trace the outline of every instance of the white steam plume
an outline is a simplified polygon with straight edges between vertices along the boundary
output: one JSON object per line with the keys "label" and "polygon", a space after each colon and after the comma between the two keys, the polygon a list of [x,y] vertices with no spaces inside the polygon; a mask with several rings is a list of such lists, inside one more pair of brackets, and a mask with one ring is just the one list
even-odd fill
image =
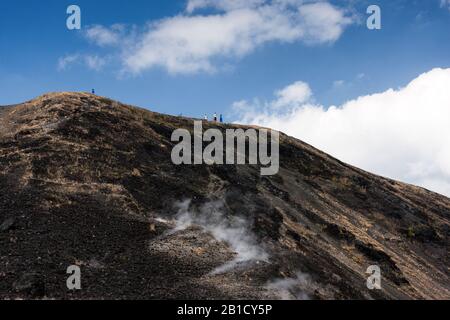
{"label": "white steam plume", "polygon": [[195,213],[189,210],[190,204],[190,200],[188,200],[177,204],[178,210],[176,221],[176,226],[172,233],[185,229],[191,226],[196,225],[201,227],[219,241],[224,242],[230,246],[230,247],[237,255],[235,259],[213,271],[213,274],[223,273],[235,267],[240,264],[244,264],[251,261],[268,261],[268,255],[263,248],[259,246],[253,233],[249,231],[250,227],[248,222],[244,218],[232,216],[226,217],[223,213],[223,203],[220,201],[212,202],[205,204]]}
{"label": "white steam plume", "polygon": [[310,282],[309,276],[303,273],[298,272],[295,278],[280,279],[276,279],[273,281],[268,283],[266,287],[269,291],[273,292],[282,300],[309,300],[309,296],[305,293],[305,289]]}

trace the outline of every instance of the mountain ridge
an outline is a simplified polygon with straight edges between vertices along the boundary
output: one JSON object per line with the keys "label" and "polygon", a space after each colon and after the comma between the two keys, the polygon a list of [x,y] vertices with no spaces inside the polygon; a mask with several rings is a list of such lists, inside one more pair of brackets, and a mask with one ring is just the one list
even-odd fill
{"label": "mountain ridge", "polygon": [[[175,166],[170,162],[171,134],[177,128],[192,129],[194,119],[168,116],[85,93],[51,93],[21,104],[3,107],[0,111],[0,224],[5,226],[0,235],[2,250],[0,257],[0,298],[54,298],[175,299],[249,298],[374,299],[448,299],[450,295],[448,254],[450,199],[424,189],[374,175],[346,164],[292,137],[280,134],[280,173],[272,177],[261,177],[257,166]],[[72,292],[65,288],[66,268],[74,263],[82,268],[83,290]],[[382,290],[369,290],[366,286],[366,268],[378,264],[382,272]],[[204,122],[204,128],[249,128],[244,126]],[[220,274],[214,271],[233,262],[231,268]],[[267,259],[258,259],[262,252],[267,253]]]}

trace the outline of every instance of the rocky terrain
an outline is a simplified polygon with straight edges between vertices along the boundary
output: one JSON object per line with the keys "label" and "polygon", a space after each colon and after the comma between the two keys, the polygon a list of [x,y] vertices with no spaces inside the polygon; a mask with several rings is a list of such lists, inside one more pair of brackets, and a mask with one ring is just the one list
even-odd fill
{"label": "rocky terrain", "polygon": [[[171,133],[178,128],[193,129],[193,119],[162,115],[85,93],[61,93],[45,95],[21,105],[0,107],[0,299],[450,299],[449,255],[450,199],[427,190],[377,176],[345,164],[300,141],[282,134],[280,148],[280,172],[277,176],[262,177],[258,166],[244,165],[198,166],[175,166],[171,160]],[[66,268],[77,264],[81,269],[82,290],[69,291],[66,286]],[[366,269],[377,264],[382,272],[382,290],[368,290]],[[216,127],[224,130],[236,126],[205,123],[204,128]]]}

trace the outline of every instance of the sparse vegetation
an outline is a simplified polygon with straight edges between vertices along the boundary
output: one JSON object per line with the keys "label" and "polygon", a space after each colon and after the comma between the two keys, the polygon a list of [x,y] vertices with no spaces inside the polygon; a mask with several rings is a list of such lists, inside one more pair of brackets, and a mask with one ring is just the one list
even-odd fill
{"label": "sparse vegetation", "polygon": [[407,237],[410,239],[414,238],[416,236],[416,232],[414,226],[409,226],[407,230]]}

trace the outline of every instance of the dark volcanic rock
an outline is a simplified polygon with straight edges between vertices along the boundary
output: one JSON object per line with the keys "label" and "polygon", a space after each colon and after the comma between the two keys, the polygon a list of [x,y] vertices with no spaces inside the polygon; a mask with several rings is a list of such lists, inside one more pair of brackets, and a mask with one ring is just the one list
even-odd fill
{"label": "dark volcanic rock", "polygon": [[[174,166],[171,161],[171,133],[178,128],[193,129],[193,119],[161,115],[92,95],[80,93],[48,94],[26,103],[0,109],[0,298],[113,299],[236,299],[281,298],[346,299],[450,299],[449,261],[450,199],[420,188],[376,176],[345,164],[296,139],[281,134],[279,175],[261,178],[258,166]],[[366,287],[367,267],[378,264],[382,272],[382,290],[370,290]],[[66,269],[72,265],[81,267],[81,291],[68,291]],[[222,130],[233,127],[205,122],[205,128],[216,127]]]}
{"label": "dark volcanic rock", "polygon": [[0,232],[8,231],[9,230],[14,226],[15,220],[14,218],[7,218],[0,226]]}
{"label": "dark volcanic rock", "polygon": [[45,283],[43,279],[39,274],[35,273],[24,273],[18,281],[14,282],[13,287],[16,292],[27,296],[33,298],[41,298],[45,296]]}

